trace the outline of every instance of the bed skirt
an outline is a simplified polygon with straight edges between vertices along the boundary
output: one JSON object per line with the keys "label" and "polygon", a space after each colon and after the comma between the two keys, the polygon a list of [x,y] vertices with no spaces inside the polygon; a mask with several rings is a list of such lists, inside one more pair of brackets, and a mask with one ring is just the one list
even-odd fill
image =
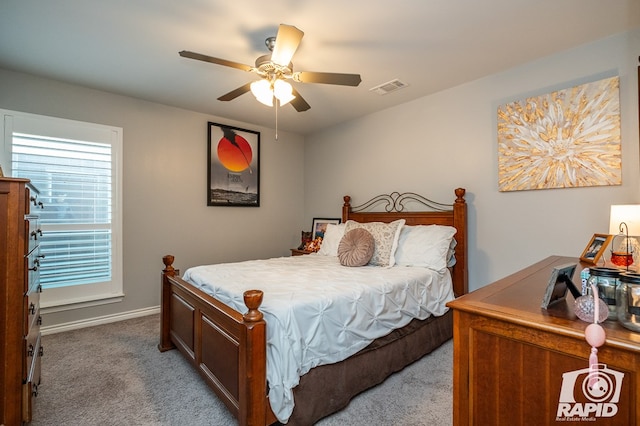
{"label": "bed skirt", "polygon": [[307,426],[313,424],[322,418],[346,407],[354,396],[384,381],[387,377],[419,359],[453,337],[453,323],[451,309],[439,317],[430,317],[423,321],[414,320],[406,326],[374,341],[367,347],[342,362],[315,367],[302,377],[299,384],[293,390],[295,403],[295,407],[287,425],[302,425]]}

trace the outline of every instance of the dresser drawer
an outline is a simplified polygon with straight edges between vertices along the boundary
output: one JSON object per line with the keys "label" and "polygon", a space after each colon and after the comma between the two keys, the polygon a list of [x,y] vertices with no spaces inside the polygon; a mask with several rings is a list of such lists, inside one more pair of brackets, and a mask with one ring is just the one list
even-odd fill
{"label": "dresser drawer", "polygon": [[27,253],[31,252],[39,243],[42,236],[42,231],[40,225],[39,217],[35,215],[26,215],[25,218],[25,225],[27,229],[27,233],[29,244],[28,243]]}
{"label": "dresser drawer", "polygon": [[40,251],[40,247],[36,246],[25,258],[25,274],[26,272],[25,288],[24,289],[25,293],[38,288],[40,284],[40,264],[41,258]]}
{"label": "dresser drawer", "polygon": [[29,335],[34,327],[40,325],[40,312],[39,308],[40,292],[40,288],[39,286],[35,288],[31,288],[25,296],[25,329],[24,334]]}
{"label": "dresser drawer", "polygon": [[40,332],[40,325],[36,322],[24,340],[23,376],[23,383],[26,382],[31,375],[32,371],[31,371],[35,361],[39,356],[41,351],[40,344],[41,333]]}
{"label": "dresser drawer", "polygon": [[40,194],[39,190],[29,183],[25,186],[26,195],[25,199],[26,203],[25,210],[26,214],[29,214],[32,210],[43,209],[43,203],[39,200]]}
{"label": "dresser drawer", "polygon": [[32,418],[33,406],[34,400],[38,393],[38,388],[41,381],[41,360],[43,353],[40,334],[38,333],[34,348],[34,355],[31,359],[31,364],[29,365],[28,374],[23,386],[22,420],[26,423],[31,422]]}

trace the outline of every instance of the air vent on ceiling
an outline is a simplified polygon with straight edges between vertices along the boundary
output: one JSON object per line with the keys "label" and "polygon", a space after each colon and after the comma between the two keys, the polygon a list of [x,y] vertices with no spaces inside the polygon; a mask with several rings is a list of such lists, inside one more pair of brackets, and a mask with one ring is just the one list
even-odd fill
{"label": "air vent on ceiling", "polygon": [[391,92],[401,89],[409,85],[397,79],[395,79],[377,86],[370,89],[369,90],[376,93],[380,95],[384,95]]}

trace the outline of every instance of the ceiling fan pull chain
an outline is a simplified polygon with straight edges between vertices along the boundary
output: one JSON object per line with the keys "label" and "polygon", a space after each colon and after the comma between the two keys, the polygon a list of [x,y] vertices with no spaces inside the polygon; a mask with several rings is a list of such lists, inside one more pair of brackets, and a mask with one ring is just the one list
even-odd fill
{"label": "ceiling fan pull chain", "polygon": [[279,102],[278,98],[274,96],[275,100],[275,112],[276,116],[275,129],[275,139],[277,142],[278,138],[278,112]]}

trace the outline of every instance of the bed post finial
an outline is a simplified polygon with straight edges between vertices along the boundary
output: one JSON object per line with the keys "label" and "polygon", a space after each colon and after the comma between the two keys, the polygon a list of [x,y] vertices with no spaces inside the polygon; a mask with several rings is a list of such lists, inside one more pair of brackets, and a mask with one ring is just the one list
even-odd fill
{"label": "bed post finial", "polygon": [[465,203],[464,197],[466,192],[466,189],[462,188],[458,188],[454,191],[457,198],[456,197],[455,203]]}
{"label": "bed post finial", "polygon": [[243,315],[244,320],[248,322],[256,322],[262,320],[263,315],[258,309],[262,302],[263,296],[263,292],[260,290],[248,290],[243,293],[244,301],[249,310]]}
{"label": "bed post finial", "polygon": [[345,222],[348,220],[350,211],[351,211],[351,206],[350,202],[351,198],[348,194],[343,197],[344,203],[342,209],[342,221]]}
{"label": "bed post finial", "polygon": [[175,259],[173,255],[165,255],[162,260],[165,266],[165,268],[163,271],[166,275],[173,276],[175,275],[175,269],[172,265]]}

